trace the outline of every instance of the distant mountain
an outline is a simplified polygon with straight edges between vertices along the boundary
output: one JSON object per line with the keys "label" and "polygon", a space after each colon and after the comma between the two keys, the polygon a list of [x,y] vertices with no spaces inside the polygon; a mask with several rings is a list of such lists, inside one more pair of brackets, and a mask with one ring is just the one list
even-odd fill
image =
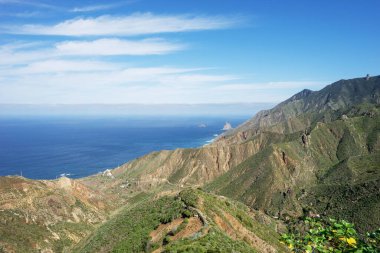
{"label": "distant mountain", "polygon": [[338,81],[319,91],[304,90],[269,110],[262,111],[239,127],[228,131],[211,144],[201,148],[157,151],[106,172],[77,180],[63,179],[38,181],[17,177],[0,177],[0,252],[112,252],[185,252],[191,249],[200,252],[210,251],[245,252],[286,252],[278,240],[280,232],[286,230],[285,224],[288,220],[310,214],[316,214],[345,219],[355,223],[361,233],[380,228],[380,134],[380,77],[362,78]]}

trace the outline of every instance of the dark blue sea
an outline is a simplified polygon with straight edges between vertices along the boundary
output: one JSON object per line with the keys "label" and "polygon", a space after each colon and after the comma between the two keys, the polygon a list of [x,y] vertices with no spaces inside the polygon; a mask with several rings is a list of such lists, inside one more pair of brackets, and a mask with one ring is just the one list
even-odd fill
{"label": "dark blue sea", "polygon": [[136,116],[110,117],[62,117],[46,116],[32,117],[0,118],[0,175],[22,175],[34,179],[52,179],[64,175],[74,178],[82,177],[97,173],[109,168],[114,168],[124,163],[154,151],[163,150],[172,150],[177,148],[200,147],[222,133],[223,124],[227,121],[235,126],[245,121],[248,117],[198,117],[194,116],[184,117],[169,116],[161,117],[140,117]]}

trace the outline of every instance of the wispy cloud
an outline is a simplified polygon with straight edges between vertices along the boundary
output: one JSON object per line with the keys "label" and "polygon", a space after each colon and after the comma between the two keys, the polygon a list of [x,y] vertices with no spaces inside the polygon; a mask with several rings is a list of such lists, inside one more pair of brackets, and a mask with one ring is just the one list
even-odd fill
{"label": "wispy cloud", "polygon": [[261,90],[278,90],[293,89],[310,88],[310,89],[322,87],[320,86],[327,83],[326,82],[304,81],[282,81],[281,82],[277,82],[255,83],[241,83],[227,84],[216,87],[213,89],[220,91],[234,91],[238,90],[240,91],[253,92]]}
{"label": "wispy cloud", "polygon": [[[241,25],[246,19],[241,16],[219,16],[184,14],[167,15],[147,13],[136,13],[126,16],[116,16],[106,15],[95,17],[79,17],[52,24],[47,23],[35,24],[28,22],[20,26],[18,22],[13,25],[0,25],[0,34],[13,34],[55,36],[46,40],[38,36],[20,36],[27,41],[0,45],[0,103],[105,103],[110,104],[135,103],[211,103],[246,101],[252,102],[258,95],[245,87],[234,84],[245,80],[241,76],[225,73],[214,68],[184,67],[182,58],[180,64],[171,62],[169,66],[164,62],[155,60],[151,62],[135,61],[136,57],[109,57],[113,56],[134,56],[157,55],[168,54],[189,48],[188,44],[174,39],[165,39],[164,33],[175,33],[225,29]],[[82,6],[70,9],[66,7],[60,10],[82,13],[107,10],[133,1],[126,1],[117,3]],[[37,2],[27,2],[23,0],[0,0],[0,4],[7,3],[33,6],[30,13],[36,8],[60,8]],[[239,96],[242,91],[245,97]],[[134,38],[142,35],[146,36]]]}
{"label": "wispy cloud", "polygon": [[57,5],[48,4],[40,2],[35,1],[31,1],[27,0],[28,1],[20,0],[0,0],[0,4],[12,4],[28,6],[39,8],[49,9],[54,10],[62,10],[62,8],[57,6]]}
{"label": "wispy cloud", "polygon": [[56,59],[67,56],[100,56],[123,55],[159,55],[166,54],[185,49],[186,45],[179,43],[166,41],[166,40],[157,38],[155,39],[129,40],[114,38],[108,38],[106,39],[101,39],[85,41],[78,40],[72,41],[64,41],[52,44],[46,43],[47,42],[41,43],[36,42],[32,43],[13,43],[0,46],[0,65],[7,65],[24,64],[35,61],[39,61],[45,59]]}
{"label": "wispy cloud", "polygon": [[[4,103],[29,103],[34,104],[45,103],[49,104],[60,103],[76,104],[89,103],[120,104],[126,103],[149,104],[156,104],[163,103],[167,104],[182,103],[232,103],[271,102],[275,103],[284,100],[293,94],[296,91],[292,89],[282,89],[281,92],[274,92],[273,89],[264,89],[247,92],[247,90],[236,89],[226,92],[222,90],[214,89],[204,83],[199,83],[170,85],[158,82],[151,83],[154,77],[163,77],[160,75],[154,75],[150,76],[150,80],[145,76],[130,76],[128,80],[121,80],[122,75],[114,75],[118,73],[99,73],[95,74],[77,73],[73,72],[59,75],[51,74],[47,76],[43,75],[38,75],[31,79],[26,76],[20,80],[17,80],[16,85],[0,86],[0,100]],[[136,81],[145,79],[145,81]],[[213,85],[221,85],[216,83]]]}
{"label": "wispy cloud", "polygon": [[131,1],[126,1],[110,4],[92,5],[84,6],[80,7],[76,7],[70,10],[72,12],[88,12],[104,10],[112,9],[118,7],[125,5],[130,4],[137,2],[137,0],[129,0]]}
{"label": "wispy cloud", "polygon": [[30,18],[39,17],[44,14],[41,13],[43,12],[33,11],[26,11],[22,12],[14,12],[0,13],[0,16],[14,17],[19,18]]}
{"label": "wispy cloud", "polygon": [[176,51],[184,49],[185,45],[174,43],[168,42],[162,39],[155,39],[135,40],[137,41],[129,40],[124,40],[113,38],[115,39],[102,39],[91,41],[68,41],[57,44],[56,47],[57,51],[61,54],[68,55],[148,55],[165,54]]}
{"label": "wispy cloud", "polygon": [[[13,68],[13,70],[0,70],[3,85],[0,85],[0,100],[4,103],[116,103],[156,103],[173,102],[177,103],[192,93],[201,93],[205,91],[205,83],[215,83],[230,79],[230,77],[204,74],[202,69],[167,67],[120,68],[120,66],[103,62],[81,61],[44,61],[46,62],[31,63],[24,67]],[[180,81],[184,79],[189,79],[186,83]],[[188,97],[182,102],[188,102]],[[193,80],[191,76],[197,77]]]}
{"label": "wispy cloud", "polygon": [[106,62],[101,61],[87,60],[45,60],[31,63],[24,67],[14,68],[12,70],[8,70],[7,74],[3,73],[3,75],[22,75],[41,74],[57,73],[80,72],[98,72],[113,71],[119,67],[114,64]]}
{"label": "wispy cloud", "polygon": [[211,69],[205,68],[186,68],[162,66],[152,67],[125,67],[125,63],[85,60],[47,60],[7,69],[0,69],[0,102],[5,103],[66,103],[70,104],[85,103],[102,103],[109,104],[132,103],[223,103],[246,102],[278,102],[290,96],[300,88],[321,88],[325,82],[306,82],[302,81],[286,82],[244,83],[244,78],[234,75],[209,73]]}
{"label": "wispy cloud", "polygon": [[242,22],[243,17],[206,16],[184,15],[155,15],[151,13],[137,13],[127,16],[101,16],[94,18],[80,18],[72,19],[53,25],[43,25],[29,24],[16,27],[1,27],[2,33],[17,34],[51,35],[74,36],[131,36],[149,34],[167,33],[174,32],[183,32],[208,30],[228,28],[236,25]]}

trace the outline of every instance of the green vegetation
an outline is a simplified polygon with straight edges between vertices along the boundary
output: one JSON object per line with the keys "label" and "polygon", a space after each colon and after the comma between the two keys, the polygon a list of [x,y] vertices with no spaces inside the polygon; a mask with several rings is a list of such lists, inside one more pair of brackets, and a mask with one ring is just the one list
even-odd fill
{"label": "green vegetation", "polygon": [[246,243],[242,241],[233,240],[224,233],[218,229],[212,228],[205,236],[200,238],[196,240],[192,239],[186,239],[175,242],[169,245],[165,248],[163,252],[172,253],[179,253],[183,252],[194,253],[219,252],[234,252],[249,253],[256,252]]}
{"label": "green vegetation", "polygon": [[93,236],[86,241],[85,245],[80,246],[76,251],[79,252],[97,252],[101,251],[112,252],[140,252],[145,251],[148,241],[150,240],[149,233],[158,227],[162,223],[167,223],[181,216],[185,209],[182,201],[179,200],[172,197],[164,197],[155,201],[151,201],[147,205],[145,201],[134,208],[122,211],[111,220],[99,228]]}
{"label": "green vegetation", "polygon": [[198,198],[198,196],[193,189],[187,189],[180,192],[179,196],[184,203],[188,206],[195,207],[197,206]]}
{"label": "green vegetation", "polygon": [[228,198],[224,198],[201,191],[197,191],[197,194],[202,197],[203,201],[204,208],[205,214],[209,217],[214,217],[216,214],[224,220],[226,224],[232,225],[231,222],[226,215],[229,215],[241,223],[241,224],[246,230],[251,232],[263,240],[270,245],[278,249],[282,249],[282,246],[279,242],[280,237],[276,230],[281,225],[263,213],[252,209],[242,203]]}
{"label": "green vegetation", "polygon": [[377,186],[380,182],[380,134],[379,130],[380,120],[380,109],[372,105],[358,105],[358,108],[347,109],[348,118],[335,120],[328,123],[319,122],[305,132],[298,132],[287,134],[276,143],[272,143],[207,185],[205,189],[240,201],[256,209],[264,209],[266,213],[284,219],[288,217],[298,217],[303,215],[303,209],[313,209],[317,213],[325,213],[330,216],[355,222],[360,232],[371,231],[380,225],[380,213],[376,211],[380,208],[380,195]]}
{"label": "green vegetation", "polygon": [[292,225],[290,233],[283,234],[281,239],[293,252],[320,253],[334,252],[335,253],[347,252],[364,253],[372,253],[379,252],[380,248],[380,229],[372,233],[367,233],[365,237],[360,237],[352,224],[343,220],[338,221],[333,219],[326,220],[314,218],[306,218],[304,221]]}
{"label": "green vegetation", "polygon": [[[41,227],[36,224],[31,224],[28,226],[24,226],[25,222],[24,218],[17,214],[21,213],[16,210],[12,211],[5,210],[1,212],[3,222],[0,222],[0,243],[6,243],[12,245],[18,245],[20,251],[26,252],[30,251],[31,243],[35,241],[39,241],[48,236],[48,233],[44,231]],[[8,232],[13,231],[10,233]]]}
{"label": "green vegetation", "polygon": [[[165,252],[256,252],[252,245],[252,238],[261,241],[262,245],[284,250],[284,246],[279,243],[280,235],[274,230],[277,226],[276,222],[260,212],[251,210],[243,204],[232,200],[215,196],[200,190],[186,189],[174,197],[165,197],[152,201],[151,197],[148,206],[146,199],[133,207],[123,210],[109,221],[97,229],[96,233],[76,248],[74,252],[151,252],[156,249],[160,248]],[[162,224],[168,224],[170,230],[157,230],[154,241],[149,234],[154,231]],[[178,218],[183,218],[182,222],[173,227],[169,223]],[[179,233],[187,235],[178,237]],[[193,222],[191,226],[190,219]],[[198,224],[196,229],[193,228]]]}

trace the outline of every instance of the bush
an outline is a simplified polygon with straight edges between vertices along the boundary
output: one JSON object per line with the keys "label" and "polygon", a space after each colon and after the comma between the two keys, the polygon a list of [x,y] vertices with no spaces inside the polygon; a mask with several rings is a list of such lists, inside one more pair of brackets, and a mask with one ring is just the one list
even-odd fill
{"label": "bush", "polygon": [[171,240],[170,236],[165,236],[163,240],[163,245],[166,245],[170,243],[171,241]]}
{"label": "bush", "polygon": [[373,233],[368,233],[365,237],[360,238],[354,227],[354,225],[343,220],[338,221],[333,219],[325,220],[314,218],[307,218],[302,223],[287,234],[283,234],[281,240],[284,243],[294,252],[305,252],[309,253],[326,252],[370,252],[379,252],[380,248],[380,229]]}
{"label": "bush", "polygon": [[196,191],[191,189],[187,189],[180,192],[179,195],[182,201],[188,206],[196,207],[197,205],[198,197]]}
{"label": "bush", "polygon": [[190,210],[187,209],[183,211],[182,215],[184,218],[188,218],[194,215],[192,213]]}

